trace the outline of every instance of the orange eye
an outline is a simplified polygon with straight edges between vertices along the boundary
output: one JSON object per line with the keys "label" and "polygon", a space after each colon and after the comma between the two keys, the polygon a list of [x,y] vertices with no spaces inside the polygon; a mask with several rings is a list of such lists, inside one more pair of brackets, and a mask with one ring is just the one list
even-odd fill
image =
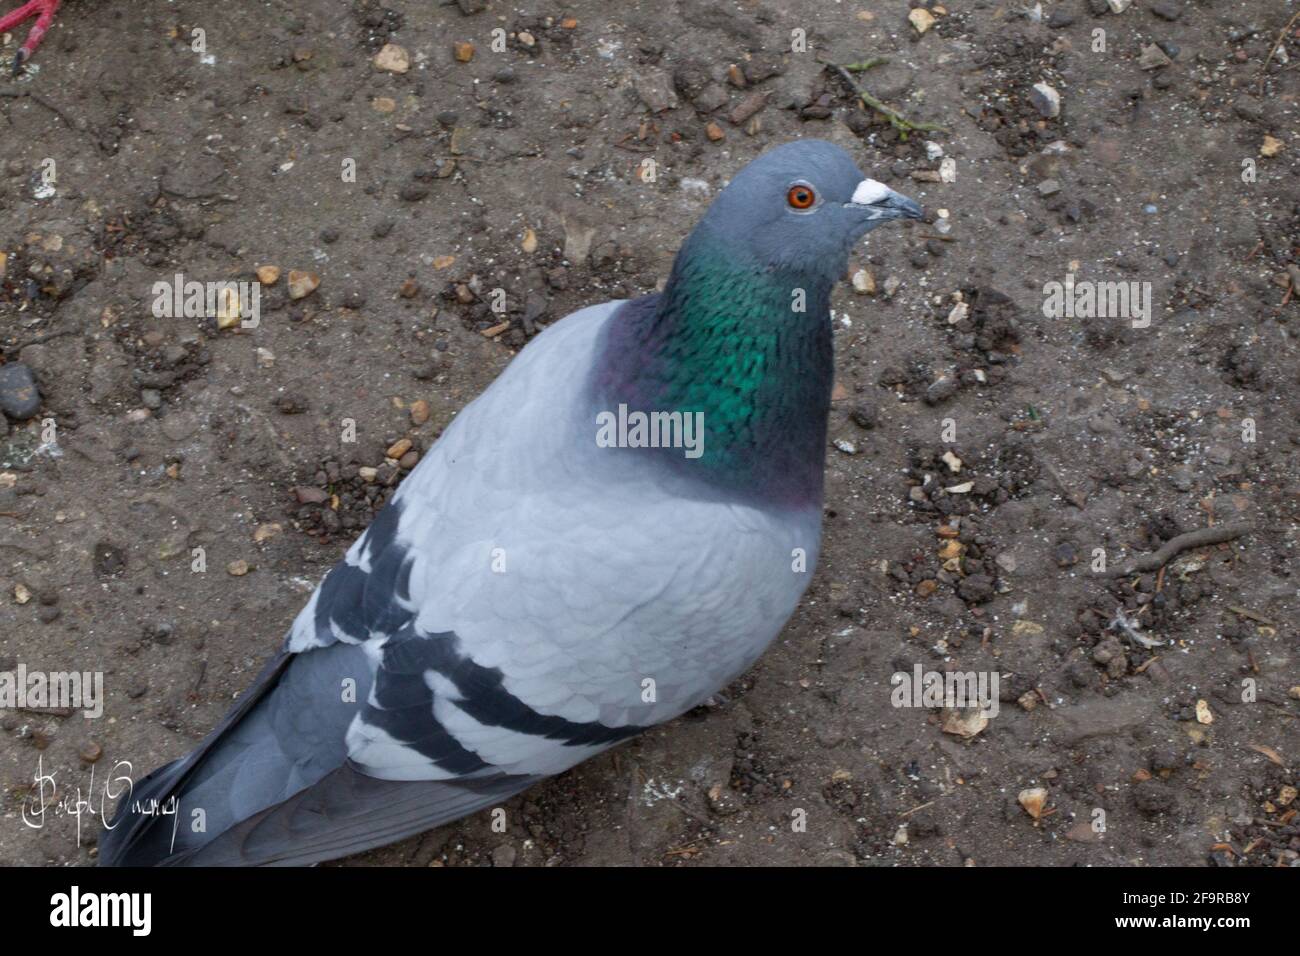
{"label": "orange eye", "polygon": [[786,197],[790,206],[799,210],[805,210],[811,208],[816,200],[816,195],[812,187],[802,184],[791,186]]}

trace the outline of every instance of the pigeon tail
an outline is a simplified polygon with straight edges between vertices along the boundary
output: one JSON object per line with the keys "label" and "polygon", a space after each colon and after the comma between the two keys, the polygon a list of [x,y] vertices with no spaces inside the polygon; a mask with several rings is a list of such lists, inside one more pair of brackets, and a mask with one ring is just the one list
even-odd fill
{"label": "pigeon tail", "polygon": [[122,800],[100,843],[101,866],[146,866],[160,864],[172,856],[192,853],[240,822],[311,786],[346,761],[345,731],[356,707],[350,703],[311,709],[303,706],[304,699],[340,700],[339,688],[344,676],[355,676],[362,700],[369,689],[363,650],[356,646],[339,644],[305,655],[280,654],[269,663],[220,724],[191,754],[157,769],[138,782]]}
{"label": "pigeon tail", "polygon": [[438,781],[384,780],[369,776],[349,761],[317,782],[280,803],[241,821],[206,844],[171,856],[160,862],[166,866],[293,866],[310,865],[380,847],[458,819],[509,798],[542,779],[538,776],[497,774],[488,777]]}

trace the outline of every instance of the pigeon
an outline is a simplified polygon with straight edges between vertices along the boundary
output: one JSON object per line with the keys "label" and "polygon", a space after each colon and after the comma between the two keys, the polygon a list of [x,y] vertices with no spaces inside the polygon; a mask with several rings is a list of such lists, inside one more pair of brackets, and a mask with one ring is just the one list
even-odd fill
{"label": "pigeon", "polygon": [[750,162],[721,190],[678,251],[662,292],[585,307],[544,329],[448,428],[313,594],[252,686],[193,752],[148,774],[122,797],[99,845],[103,865],[307,865],[378,847],[484,809],[704,702],[748,669],[788,622],[808,584],[819,553],[833,353],[830,295],[857,240],[882,222],[923,216],[918,203],[863,175],[844,148],[804,138],[775,147]]}
{"label": "pigeon", "polygon": [[26,39],[15,55],[11,74],[17,76],[21,71],[24,64],[33,54],[53,22],[61,0],[29,0],[23,5],[0,18],[0,35],[34,17],[36,21],[30,30]]}

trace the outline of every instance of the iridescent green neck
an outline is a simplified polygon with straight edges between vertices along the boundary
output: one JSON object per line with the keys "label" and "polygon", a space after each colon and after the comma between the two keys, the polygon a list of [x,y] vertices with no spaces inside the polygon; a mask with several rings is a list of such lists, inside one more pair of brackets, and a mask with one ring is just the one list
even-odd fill
{"label": "iridescent green neck", "polygon": [[820,502],[833,362],[829,299],[833,278],[768,269],[728,254],[705,227],[697,228],[678,255],[664,292],[626,303],[613,319],[597,377],[597,405],[612,410],[624,403],[630,410],[703,413],[704,454],[691,460],[676,449],[654,450],[684,473],[743,495],[796,504]]}

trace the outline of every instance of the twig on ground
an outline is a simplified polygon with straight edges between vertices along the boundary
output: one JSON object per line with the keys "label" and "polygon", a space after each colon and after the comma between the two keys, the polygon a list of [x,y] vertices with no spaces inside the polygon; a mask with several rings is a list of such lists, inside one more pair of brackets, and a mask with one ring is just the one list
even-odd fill
{"label": "twig on ground", "polygon": [[1086,506],[1086,499],[1081,493],[1069,487],[1051,462],[1043,461],[1044,467],[1064,499],[1081,510]]}
{"label": "twig on ground", "polygon": [[1253,530],[1253,524],[1249,522],[1237,522],[1213,527],[1207,527],[1176,536],[1168,541],[1156,551],[1139,557],[1123,567],[1113,572],[1113,576],[1126,576],[1130,574],[1153,571],[1162,567],[1178,554],[1189,549],[1222,543],[1233,540]]}
{"label": "twig on ground", "polygon": [[1133,669],[1135,674],[1140,674],[1146,671],[1149,667],[1160,659],[1159,656],[1152,656]]}
{"label": "twig on ground", "polygon": [[3,350],[16,354],[28,346],[39,344],[61,337],[76,334],[81,330],[73,328],[54,331],[36,337],[25,342],[20,343],[7,347],[0,346]]}
{"label": "twig on ground", "polygon": [[1294,294],[1300,287],[1300,267],[1293,263],[1286,266],[1286,271],[1291,283],[1288,292]]}
{"label": "twig on ground", "polygon": [[1268,55],[1261,67],[1258,76],[1259,84],[1262,89],[1265,73],[1277,50],[1281,46],[1285,39],[1287,33],[1300,17],[1300,12],[1296,12],[1279,33],[1275,41],[1270,47]]}
{"label": "twig on ground", "polygon": [[856,68],[859,73],[887,61],[882,58],[875,58],[861,63],[844,66],[823,60],[819,62],[835,71],[865,105],[883,115],[898,132],[905,142],[910,132],[943,131],[943,127],[937,124],[911,122],[899,112],[888,106],[861,87],[854,78],[850,70]]}
{"label": "twig on ground", "polygon": [[1233,605],[1228,605],[1228,609],[1241,617],[1249,619],[1266,626],[1276,626],[1275,622],[1259,614],[1241,606]]}
{"label": "twig on ground", "polygon": [[864,72],[877,66],[886,65],[890,62],[889,57],[871,57],[864,61],[858,63],[846,64],[842,67],[848,72],[853,73]]}

